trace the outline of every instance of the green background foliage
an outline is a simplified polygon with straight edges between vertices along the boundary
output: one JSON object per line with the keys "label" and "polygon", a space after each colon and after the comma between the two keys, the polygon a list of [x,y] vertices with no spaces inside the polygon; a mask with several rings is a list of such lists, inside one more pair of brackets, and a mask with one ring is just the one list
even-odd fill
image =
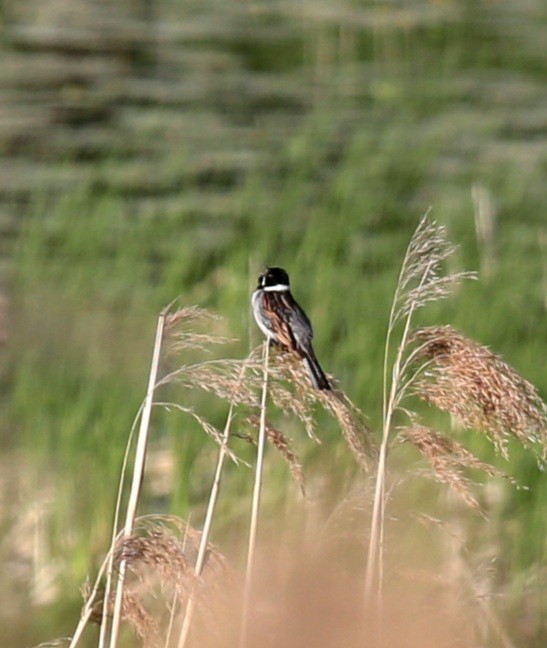
{"label": "green background foliage", "polygon": [[[429,208],[459,246],[451,270],[479,270],[480,281],[466,283],[453,298],[420,313],[420,324],[449,323],[500,353],[546,397],[547,303],[547,146],[546,62],[544,57],[545,11],[537,2],[297,3],[159,3],[149,17],[158,39],[137,40],[131,53],[116,54],[92,87],[71,79],[55,90],[56,108],[86,113],[107,103],[110,111],[103,122],[69,126],[44,121],[41,141],[3,148],[2,212],[16,225],[5,260],[4,284],[10,303],[9,339],[4,353],[2,449],[11,498],[3,527],[9,529],[38,501],[43,508],[47,551],[42,568],[50,567],[54,593],[40,605],[28,582],[14,586],[27,629],[13,616],[13,646],[71,632],[77,613],[79,583],[95,569],[107,545],[120,463],[129,429],[144,393],[157,312],[174,298],[216,310],[224,319],[219,332],[239,338],[226,352],[239,358],[261,339],[250,320],[249,297],[263,264],[287,267],[295,293],[315,324],[317,354],[377,430],[381,419],[381,369],[386,326],[401,259],[418,219]],[[498,460],[484,438],[461,437],[482,459],[495,461],[529,489],[506,492],[489,528],[508,583],[519,583],[544,571],[547,482],[533,458],[515,447],[508,465]],[[175,415],[158,413],[154,422],[155,443],[171,452],[169,488],[148,492],[144,508],[199,516],[209,483],[214,447],[199,431]],[[338,476],[340,492],[356,470],[338,434],[325,422],[322,447],[311,447],[297,426],[288,425],[302,455],[316,473],[321,463]],[[25,20],[39,27],[53,23],[57,14],[24,16],[9,2],[5,26],[3,85],[15,88],[10,66],[20,63]],[[241,523],[250,476],[230,469],[225,488],[234,495],[218,514],[220,530]],[[476,195],[492,216],[493,232],[484,240],[476,233]],[[199,395],[191,397],[217,425],[222,425],[225,406]],[[131,17],[121,4],[112,39]],[[32,46],[28,42],[22,74],[32,74]],[[64,63],[77,55],[59,46],[55,55]],[[540,646],[539,630],[519,645]],[[39,115],[48,110],[37,98],[34,104]]]}

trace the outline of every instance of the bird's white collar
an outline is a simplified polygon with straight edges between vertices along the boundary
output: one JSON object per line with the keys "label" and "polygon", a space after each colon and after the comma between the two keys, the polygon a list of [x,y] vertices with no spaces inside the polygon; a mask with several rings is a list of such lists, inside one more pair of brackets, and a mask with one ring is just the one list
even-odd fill
{"label": "bird's white collar", "polygon": [[289,286],[285,284],[275,284],[277,285],[263,287],[262,290],[266,292],[284,292],[289,291]]}

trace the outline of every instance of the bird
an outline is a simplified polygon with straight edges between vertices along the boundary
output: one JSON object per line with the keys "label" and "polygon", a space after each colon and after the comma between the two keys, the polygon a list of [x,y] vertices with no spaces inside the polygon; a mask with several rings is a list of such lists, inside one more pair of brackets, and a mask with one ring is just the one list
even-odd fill
{"label": "bird", "polygon": [[251,299],[254,318],[258,326],[269,341],[297,354],[306,364],[311,381],[314,387],[319,390],[331,390],[331,385],[320,365],[315,354],[312,344],[313,332],[311,322],[291,293],[288,273],[281,267],[269,267],[258,277],[258,285],[252,295]]}

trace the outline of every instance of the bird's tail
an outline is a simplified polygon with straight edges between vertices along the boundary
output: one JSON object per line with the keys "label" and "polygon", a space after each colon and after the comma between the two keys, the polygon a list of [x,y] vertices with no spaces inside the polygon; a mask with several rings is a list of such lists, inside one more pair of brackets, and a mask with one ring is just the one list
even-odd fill
{"label": "bird's tail", "polygon": [[321,390],[331,390],[331,386],[316,357],[312,347],[305,353],[304,357],[308,370],[310,378],[315,388]]}

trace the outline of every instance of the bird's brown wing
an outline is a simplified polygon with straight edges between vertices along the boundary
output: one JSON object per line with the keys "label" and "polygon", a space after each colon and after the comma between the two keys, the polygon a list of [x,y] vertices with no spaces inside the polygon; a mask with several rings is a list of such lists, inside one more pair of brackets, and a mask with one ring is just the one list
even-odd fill
{"label": "bird's brown wing", "polygon": [[280,344],[288,349],[296,352],[302,357],[310,347],[313,334],[310,321],[290,292],[284,292],[273,292],[264,294],[263,309],[271,327],[277,337]]}
{"label": "bird's brown wing", "polygon": [[285,298],[286,293],[268,292],[263,294],[262,307],[264,314],[268,321],[269,326],[277,339],[276,341],[288,350],[297,351],[297,344],[291,329],[290,322],[290,303]]}

